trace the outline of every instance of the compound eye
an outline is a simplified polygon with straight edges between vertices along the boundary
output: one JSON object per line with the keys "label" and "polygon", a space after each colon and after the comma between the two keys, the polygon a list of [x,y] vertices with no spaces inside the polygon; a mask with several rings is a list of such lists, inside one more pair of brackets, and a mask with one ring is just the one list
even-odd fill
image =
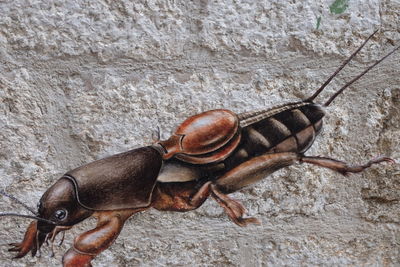
{"label": "compound eye", "polygon": [[59,209],[61,210],[57,210],[54,214],[54,216],[57,220],[61,221],[65,219],[67,215],[67,211],[64,209]]}

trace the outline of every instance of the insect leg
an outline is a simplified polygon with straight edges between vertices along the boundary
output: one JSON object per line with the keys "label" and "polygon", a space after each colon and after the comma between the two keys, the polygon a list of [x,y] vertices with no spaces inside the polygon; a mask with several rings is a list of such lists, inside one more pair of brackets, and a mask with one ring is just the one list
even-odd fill
{"label": "insect leg", "polygon": [[242,204],[226,195],[227,194],[237,191],[262,179],[268,175],[284,167],[290,166],[300,159],[300,154],[289,152],[280,153],[267,154],[253,158],[241,164],[228,172],[217,180],[211,186],[212,196],[225,211],[234,223],[240,226],[245,226],[251,223],[260,223],[256,218],[243,218],[246,211]]}
{"label": "insect leg", "polygon": [[193,210],[201,206],[204,202],[210,195],[210,183],[212,182],[207,182],[198,188],[198,184],[195,182],[187,182],[185,183],[158,183],[153,193],[152,202],[151,206],[157,210],[168,211],[174,211],[183,212]]}
{"label": "insect leg", "polygon": [[298,154],[293,152],[283,152],[281,153],[277,153],[265,154],[251,159],[241,164],[229,171],[215,182],[215,184],[220,191],[227,194],[237,191],[245,187],[261,180],[268,175],[280,169],[291,165],[295,163],[302,157]]}
{"label": "insect leg", "polygon": [[211,185],[212,195],[212,196],[217,202],[220,206],[224,208],[225,211],[232,221],[239,226],[243,227],[248,225],[249,224],[258,224],[262,223],[256,218],[252,217],[245,218],[243,217],[247,211],[243,205],[238,201],[234,199],[231,198],[225,194],[222,193],[215,185]]}
{"label": "insect leg", "polygon": [[96,228],[82,234],[75,239],[73,247],[67,251],[63,258],[63,267],[72,267],[91,266],[90,262],[97,255],[109,247],[115,240],[119,234],[126,220],[134,213],[141,211],[142,209],[138,210],[107,211],[98,213],[98,222]]}
{"label": "insect leg", "polygon": [[371,166],[371,165],[383,162],[395,163],[393,159],[386,157],[379,157],[371,160],[364,164],[360,165],[349,165],[345,162],[340,161],[335,159],[324,157],[312,157],[305,156],[301,157],[300,162],[304,162],[309,163],[330,169],[340,173],[344,175],[348,175],[350,173],[356,173],[361,172],[365,169]]}
{"label": "insect leg", "polygon": [[36,235],[37,233],[37,221],[32,221],[34,222],[31,222],[25,234],[23,241],[20,243],[14,243],[8,244],[12,247],[8,250],[10,251],[17,252],[19,253],[15,256],[15,258],[19,258],[23,257],[30,251],[34,248]]}

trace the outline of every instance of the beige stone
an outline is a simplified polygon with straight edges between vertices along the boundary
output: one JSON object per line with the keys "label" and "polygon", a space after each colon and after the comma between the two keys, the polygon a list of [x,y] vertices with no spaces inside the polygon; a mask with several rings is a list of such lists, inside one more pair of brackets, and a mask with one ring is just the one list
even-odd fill
{"label": "beige stone", "polygon": [[[165,138],[187,116],[215,108],[227,108],[237,112],[252,110],[303,98],[312,94],[355,49],[376,29],[381,29],[354,61],[340,74],[317,100],[323,102],[348,80],[400,43],[400,1],[349,1],[347,9],[341,14],[333,14],[328,10],[333,1],[163,1],[159,0],[139,1],[53,1],[1,1],[0,32],[0,186],[32,206],[36,205],[42,193],[66,171],[92,160],[150,143],[152,131],[159,126]],[[130,219],[114,245],[93,261],[94,266],[341,266],[395,266],[400,264],[400,170],[397,164],[375,166],[361,174],[344,177],[325,169],[306,165],[294,166],[278,172],[253,187],[234,194],[248,209],[250,215],[260,218],[263,225],[240,228],[231,222],[216,203],[210,200],[195,212],[181,213],[148,211]],[[400,161],[400,55],[399,51],[353,85],[328,108],[323,132],[307,154],[329,156],[355,163],[383,154]],[[41,258],[24,257],[14,261],[5,244],[21,240],[29,219],[1,218],[0,237],[0,261],[2,266],[60,266],[62,254],[71,246],[74,236],[94,225],[94,220],[87,221],[67,233],[65,243],[57,249],[55,258],[48,258],[49,248],[44,247]],[[1,197],[0,211],[26,212],[20,206]],[[317,20],[320,16],[321,20],[317,30]]]}

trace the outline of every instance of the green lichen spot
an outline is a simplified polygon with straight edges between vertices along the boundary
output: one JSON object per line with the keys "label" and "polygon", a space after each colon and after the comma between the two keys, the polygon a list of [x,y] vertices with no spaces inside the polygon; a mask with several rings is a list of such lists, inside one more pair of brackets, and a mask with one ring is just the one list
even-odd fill
{"label": "green lichen spot", "polygon": [[348,7],[348,0],[335,0],[330,6],[330,12],[334,14],[342,14]]}
{"label": "green lichen spot", "polygon": [[321,17],[320,15],[317,19],[316,28],[318,30],[320,26],[321,22]]}

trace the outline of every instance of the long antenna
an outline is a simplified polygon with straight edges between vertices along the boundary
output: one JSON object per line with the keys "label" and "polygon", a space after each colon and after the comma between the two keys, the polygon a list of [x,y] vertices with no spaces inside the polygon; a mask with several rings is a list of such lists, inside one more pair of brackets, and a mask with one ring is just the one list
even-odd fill
{"label": "long antenna", "polygon": [[8,216],[21,217],[34,219],[38,221],[47,222],[45,223],[53,224],[55,225],[56,223],[52,221],[42,218],[34,216],[21,214],[13,213],[0,213],[0,217]]}
{"label": "long antenna", "polygon": [[362,43],[362,44],[349,58],[345,60],[339,68],[328,78],[325,82],[310,98],[306,99],[306,101],[313,101],[323,90],[331,81],[351,60],[365,45],[372,37],[375,33],[377,33],[379,29],[375,31]]}
{"label": "long antenna", "polygon": [[10,194],[6,193],[4,190],[0,190],[0,194],[4,196],[9,198],[15,202],[21,205],[33,214],[36,215],[38,214],[30,207],[15,197]]}
{"label": "long antenna", "polygon": [[327,106],[340,94],[348,87],[364,75],[370,70],[385,59],[392,54],[397,50],[400,48],[400,46],[398,46],[389,53],[380,59],[370,66],[365,70],[357,76],[347,83],[332,96],[328,99],[328,101],[322,106]]}

